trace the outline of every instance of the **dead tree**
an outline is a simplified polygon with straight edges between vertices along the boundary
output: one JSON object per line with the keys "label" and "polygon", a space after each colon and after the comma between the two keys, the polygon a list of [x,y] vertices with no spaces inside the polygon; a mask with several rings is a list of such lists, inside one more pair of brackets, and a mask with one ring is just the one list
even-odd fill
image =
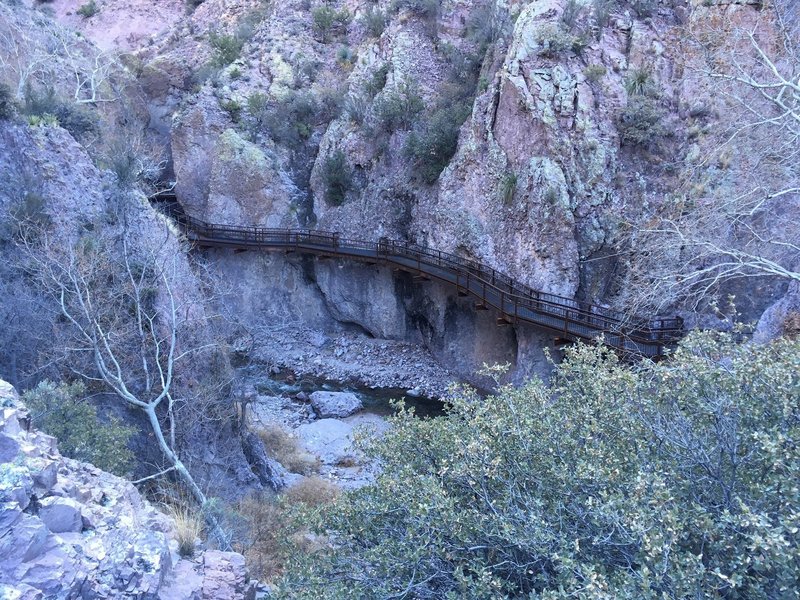
{"label": "dead tree", "polygon": [[687,72],[716,104],[707,109],[717,142],[705,147],[700,161],[686,167],[684,182],[672,201],[634,228],[627,286],[633,291],[627,300],[631,306],[657,308],[680,302],[693,309],[731,280],[770,277],[787,281],[800,281],[800,123],[800,38],[796,27],[788,20],[787,10],[778,3],[759,13],[747,6],[699,7],[709,13],[695,21],[691,34],[692,55],[701,58],[687,65]]}
{"label": "dead tree", "polygon": [[[130,233],[89,233],[72,240],[56,237],[42,228],[26,229],[23,224],[20,244],[26,257],[26,268],[61,316],[66,366],[77,376],[104,386],[128,406],[144,413],[155,441],[165,462],[165,468],[135,483],[174,473],[201,507],[206,507],[208,499],[181,458],[177,438],[180,369],[190,361],[199,359],[215,345],[201,342],[206,306],[188,291],[194,286],[185,264],[179,257],[179,247],[152,247],[139,243],[135,246],[129,241]],[[213,514],[205,514],[215,535],[225,547],[229,543]]]}

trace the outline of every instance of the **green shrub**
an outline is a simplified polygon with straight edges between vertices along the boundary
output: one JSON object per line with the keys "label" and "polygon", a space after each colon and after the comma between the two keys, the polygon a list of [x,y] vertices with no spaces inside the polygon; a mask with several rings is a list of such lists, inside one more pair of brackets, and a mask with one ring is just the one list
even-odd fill
{"label": "green shrub", "polygon": [[346,194],[352,188],[352,174],[344,154],[341,150],[337,150],[324,160],[322,172],[322,179],[325,186],[325,199],[328,204],[336,206],[341,205],[346,198]]}
{"label": "green shrub", "polygon": [[413,164],[415,177],[429,184],[434,183],[444,169],[449,163],[457,148],[459,129],[469,114],[469,107],[465,104],[451,106],[443,106],[434,111],[427,120],[413,131],[406,142],[405,151]]}
{"label": "green shrub", "polygon": [[413,83],[404,82],[399,84],[395,90],[384,92],[374,104],[375,116],[386,132],[391,133],[399,129],[409,129],[414,123],[416,118],[424,108],[424,102]]}
{"label": "green shrub", "polygon": [[325,43],[329,40],[332,33],[345,31],[351,20],[351,16],[348,10],[345,9],[338,11],[326,5],[315,7],[312,11],[312,27],[315,33],[319,34],[321,42]]}
{"label": "green shrub", "polygon": [[238,123],[240,119],[241,115],[243,109],[240,103],[232,99],[220,101],[220,107],[229,115],[231,119],[234,123]]}
{"label": "green shrub", "polygon": [[405,411],[393,420],[392,428],[368,448],[383,470],[374,484],[345,494],[330,507],[307,511],[301,522],[333,542],[320,551],[291,553],[286,577],[278,583],[278,598],[309,599],[414,597],[419,598],[790,598],[800,572],[800,485],[800,342],[782,339],[767,345],[737,344],[724,334],[706,333],[691,335],[674,356],[663,362],[625,365],[610,351],[580,345],[570,349],[548,388],[537,380],[520,389],[504,387],[488,398],[466,389],[453,395],[446,417],[422,420]]}
{"label": "green shrub", "polygon": [[593,13],[596,29],[596,38],[601,39],[604,28],[608,25],[613,10],[615,6],[615,0],[593,0]]}
{"label": "green shrub", "polygon": [[363,20],[366,31],[374,38],[379,38],[385,29],[387,21],[386,15],[382,10],[377,7],[370,7],[364,14]]}
{"label": "green shrub", "polygon": [[313,95],[306,91],[291,91],[286,97],[270,106],[263,114],[263,126],[273,140],[291,148],[297,148],[310,136],[319,116],[320,107]]}
{"label": "green shrub", "polygon": [[100,12],[100,8],[98,6],[95,0],[91,0],[77,9],[77,14],[80,15],[86,19],[90,18],[94,16]]}
{"label": "green shrub", "polygon": [[662,108],[658,99],[648,96],[632,96],[620,117],[618,128],[623,144],[652,148],[656,147],[658,141],[671,136],[672,132],[665,122],[667,117],[666,109]]}
{"label": "green shrub", "polygon": [[44,381],[23,395],[23,400],[31,412],[33,424],[44,432],[57,438],[59,450],[66,456],[78,460],[92,463],[99,468],[123,476],[127,475],[133,466],[133,455],[128,446],[129,441],[135,430],[121,424],[116,418],[110,418],[103,422],[98,418],[95,407],[84,399],[85,389],[81,383],[74,383],[57,385],[48,381]]}
{"label": "green shrub", "polygon": [[631,0],[630,4],[637,16],[642,19],[650,17],[654,14],[658,7],[659,0]]}
{"label": "green shrub", "polygon": [[584,9],[584,3],[580,0],[567,0],[561,16],[561,22],[564,24],[568,31],[572,31],[576,25]]}
{"label": "green shrub", "polygon": [[356,56],[348,45],[341,45],[337,51],[337,62],[344,67],[351,67],[356,60]]}
{"label": "green shrub", "polygon": [[510,171],[503,176],[500,182],[500,188],[501,194],[504,204],[508,205],[512,202],[516,190],[518,179],[516,174]]}
{"label": "green shrub", "polygon": [[420,17],[432,20],[438,18],[440,7],[440,0],[393,0],[392,9],[395,13],[403,10],[407,10]]}
{"label": "green shrub", "polygon": [[597,82],[601,79],[607,74],[607,70],[603,65],[597,64],[593,64],[586,67],[583,71],[583,73],[587,80],[593,83]]}
{"label": "green shrub", "polygon": [[209,42],[214,52],[212,60],[213,65],[220,68],[229,65],[239,58],[245,42],[244,38],[234,35],[220,34],[212,30],[209,34]]}
{"label": "green shrub", "polygon": [[266,94],[259,92],[255,92],[247,97],[247,111],[249,118],[250,128],[253,133],[258,133],[264,130],[269,114],[269,102]]}
{"label": "green shrub", "polygon": [[645,68],[633,68],[627,73],[625,81],[625,87],[626,91],[629,96],[642,95],[655,93],[656,89],[650,71]]}
{"label": "green shrub", "polygon": [[536,34],[536,41],[541,45],[538,51],[539,55],[555,58],[567,52],[573,52],[576,54],[580,54],[588,43],[583,35],[576,35],[564,30],[561,25],[553,23],[546,23],[537,30]]}
{"label": "green shrub", "polygon": [[369,112],[369,101],[361,95],[351,95],[346,98],[344,110],[350,120],[351,121],[359,125],[363,124]]}
{"label": "green shrub", "polygon": [[22,108],[22,112],[29,117],[29,121],[33,124],[44,123],[50,125],[59,125],[65,129],[76,139],[84,138],[90,135],[98,135],[100,130],[96,115],[88,108],[60,98],[53,87],[49,87],[39,92],[29,84],[26,88]]}
{"label": "green shrub", "polygon": [[385,88],[390,68],[389,63],[385,63],[372,73],[370,77],[364,85],[364,91],[368,98],[372,99]]}
{"label": "green shrub", "polygon": [[0,120],[4,120],[12,118],[16,112],[16,105],[12,91],[6,84],[0,82]]}

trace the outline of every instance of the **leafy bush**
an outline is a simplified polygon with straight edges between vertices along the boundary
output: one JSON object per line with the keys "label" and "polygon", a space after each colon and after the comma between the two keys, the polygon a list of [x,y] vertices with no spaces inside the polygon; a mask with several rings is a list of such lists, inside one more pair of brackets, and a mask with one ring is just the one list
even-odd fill
{"label": "leafy bush", "polygon": [[92,17],[99,13],[100,9],[97,4],[95,0],[90,0],[88,2],[77,9],[77,14],[87,19]]}
{"label": "leafy bush", "polygon": [[395,13],[402,10],[407,10],[420,17],[427,19],[434,19],[438,17],[440,6],[440,0],[393,0],[392,9]]}
{"label": "leafy bush", "polygon": [[608,25],[613,8],[615,7],[615,0],[593,0],[593,13],[596,29],[596,38],[601,39],[604,28]]}
{"label": "leafy bush", "polygon": [[231,120],[235,123],[239,122],[241,115],[243,109],[240,103],[232,99],[220,101],[220,107],[230,116]]}
{"label": "leafy bush", "polygon": [[374,103],[374,111],[378,120],[386,131],[391,133],[399,129],[406,129],[412,126],[416,118],[424,108],[424,103],[414,84],[404,82],[399,84],[395,90],[386,92]]}
{"label": "leafy bush", "polygon": [[597,82],[604,77],[607,73],[607,69],[603,65],[597,64],[588,65],[588,66],[582,71],[587,80],[593,83]]}
{"label": "leafy bush", "polygon": [[559,24],[547,23],[538,29],[536,33],[536,40],[540,45],[538,52],[540,55],[554,58],[560,55],[570,51],[580,55],[587,43],[586,39],[581,35],[575,35],[563,29]]}
{"label": "leafy bush", "polygon": [[322,170],[322,179],[325,186],[325,199],[328,204],[340,206],[344,201],[347,193],[352,186],[352,174],[344,154],[341,150],[337,150],[325,159]]}
{"label": "leafy bush", "polygon": [[89,109],[69,101],[65,101],[60,98],[52,86],[39,91],[28,85],[25,91],[22,110],[24,114],[30,117],[38,117],[40,121],[62,126],[76,139],[99,134],[99,126],[96,115]]}
{"label": "leafy bush", "polygon": [[224,67],[229,65],[239,58],[243,47],[246,40],[242,37],[235,35],[220,34],[212,30],[209,34],[209,42],[214,52],[212,60],[213,66],[220,67]]}
{"label": "leafy bush", "polygon": [[313,553],[295,553],[279,590],[284,598],[597,598],[781,598],[795,588],[800,567],[800,485],[800,341],[780,340],[768,345],[738,345],[724,334],[692,334],[669,361],[626,366],[611,352],[581,345],[569,350],[549,389],[537,380],[520,389],[505,387],[487,399],[467,389],[455,394],[446,417],[422,420],[404,410],[384,437],[370,447],[384,469],[375,484],[346,494],[331,507],[307,512],[301,522],[335,542]]}
{"label": "leafy bush", "polygon": [[414,130],[407,140],[405,149],[406,153],[413,163],[415,176],[426,183],[434,183],[444,169],[449,163],[457,148],[459,129],[469,114],[469,108],[465,103],[453,106],[443,106],[434,111],[428,119],[420,126]]}
{"label": "leafy bush", "polygon": [[313,29],[320,36],[320,40],[325,44],[330,38],[330,34],[334,32],[340,32],[346,29],[351,20],[351,16],[348,10],[344,9],[338,11],[326,5],[315,7],[312,11]]}
{"label": "leafy bush", "polygon": [[579,0],[567,0],[561,16],[561,21],[570,32],[576,25],[584,9],[584,4]]}
{"label": "leafy bush", "polygon": [[366,31],[374,38],[379,38],[382,34],[386,26],[387,20],[386,15],[382,10],[377,7],[370,7],[364,14],[363,20]]}
{"label": "leafy bush", "polygon": [[633,68],[627,73],[625,81],[625,89],[629,96],[642,95],[655,93],[655,88],[651,73],[647,68]]}
{"label": "leafy bush", "polygon": [[618,125],[622,143],[635,146],[648,147],[655,147],[658,141],[671,136],[672,132],[665,122],[667,117],[665,109],[661,107],[659,100],[650,96],[637,96],[630,98],[620,117]]}
{"label": "leafy bush", "polygon": [[123,476],[127,475],[133,465],[133,455],[128,446],[129,441],[135,430],[122,424],[113,417],[101,422],[94,407],[83,398],[85,391],[83,384],[77,383],[57,385],[45,380],[23,395],[23,400],[31,412],[33,424],[44,432],[57,438],[59,449],[64,455],[77,460],[89,462],[102,469]]}
{"label": "leafy bush", "polygon": [[644,19],[653,15],[657,9],[659,0],[631,0],[630,5],[638,17]]}
{"label": "leafy bush", "polygon": [[248,123],[251,133],[255,134],[264,130],[269,116],[269,100],[266,94],[259,92],[254,92],[247,97],[247,105]]}
{"label": "leafy bush", "polygon": [[291,148],[297,148],[310,136],[319,116],[320,107],[313,95],[305,91],[292,91],[280,101],[273,104],[266,110],[262,112],[263,127],[275,141]]}
{"label": "leafy bush", "polygon": [[388,63],[385,63],[373,72],[365,84],[364,89],[365,94],[371,99],[373,98],[385,88],[390,67]]}
{"label": "leafy bush", "polygon": [[12,118],[15,114],[16,110],[16,105],[12,91],[6,84],[0,82],[0,120],[4,120]]}

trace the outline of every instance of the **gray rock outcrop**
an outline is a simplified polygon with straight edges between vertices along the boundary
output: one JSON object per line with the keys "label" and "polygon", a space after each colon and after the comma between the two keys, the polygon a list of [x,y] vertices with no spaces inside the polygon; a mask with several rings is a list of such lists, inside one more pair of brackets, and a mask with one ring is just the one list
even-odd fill
{"label": "gray rock outcrop", "polygon": [[27,599],[125,598],[175,600],[254,599],[255,585],[250,580],[241,555],[207,550],[190,560],[178,556],[174,522],[143,499],[129,481],[104,472],[90,465],[64,457],[58,452],[55,439],[30,427],[30,418],[12,386],[0,380],[0,447],[4,449],[3,461],[0,465],[0,597]]}

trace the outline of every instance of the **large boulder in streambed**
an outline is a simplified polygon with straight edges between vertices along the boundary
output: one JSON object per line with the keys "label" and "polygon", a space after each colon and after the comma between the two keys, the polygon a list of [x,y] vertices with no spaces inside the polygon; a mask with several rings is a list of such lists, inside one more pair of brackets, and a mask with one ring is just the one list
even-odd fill
{"label": "large boulder in streambed", "polygon": [[317,391],[310,395],[311,403],[314,410],[319,417],[323,419],[330,418],[338,419],[345,418],[363,409],[363,405],[361,401],[355,394],[347,392],[337,392]]}

